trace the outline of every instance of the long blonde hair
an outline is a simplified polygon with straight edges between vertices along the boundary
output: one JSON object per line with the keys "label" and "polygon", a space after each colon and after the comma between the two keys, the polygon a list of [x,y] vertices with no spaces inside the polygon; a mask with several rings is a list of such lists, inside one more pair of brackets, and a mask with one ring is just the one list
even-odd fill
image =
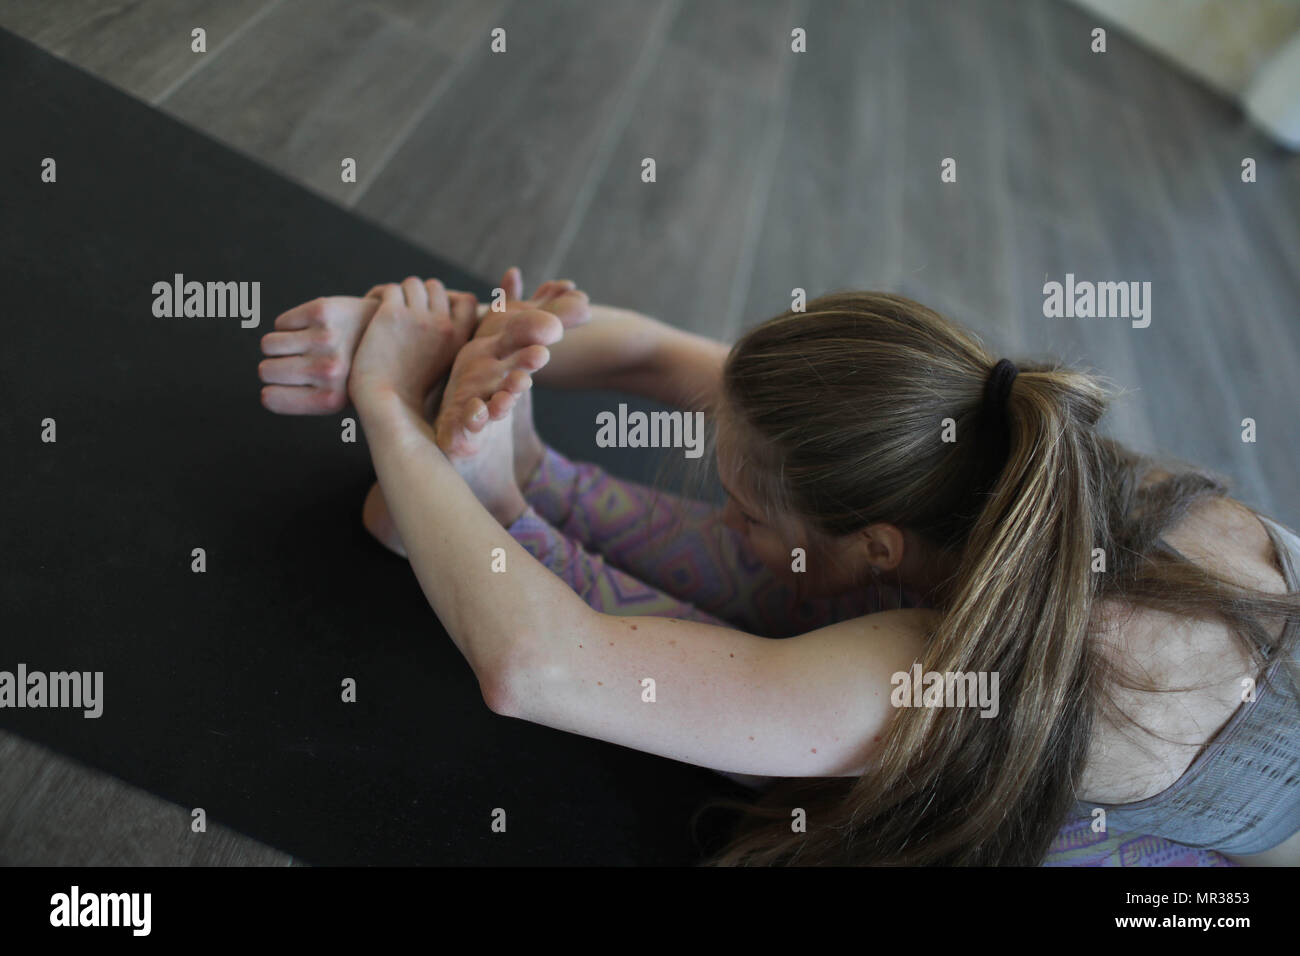
{"label": "long blonde hair", "polygon": [[[740,339],[724,365],[724,416],[745,448],[750,488],[775,513],[795,514],[817,535],[840,536],[882,521],[911,531],[950,557],[954,572],[936,594],[940,618],[921,661],[926,672],[996,672],[1000,679],[1000,716],[982,720],[975,708],[901,708],[887,732],[878,767],[860,777],[785,780],[750,807],[734,841],[710,862],[718,864],[1038,864],[1073,805],[1098,712],[1108,702],[1110,682],[1157,690],[1118,671],[1092,641],[1094,607],[1102,597],[1227,622],[1262,666],[1276,641],[1262,620],[1300,614],[1300,596],[1245,590],[1188,561],[1159,540],[1198,498],[1225,494],[1222,483],[1189,468],[1149,483],[1155,464],[1124,449],[1096,429],[1109,398],[1100,381],[1060,365],[1021,363],[1003,408],[990,408],[983,391],[996,358],[961,327],[908,298],[884,293],[851,292],[827,295],[757,326]],[[790,809],[807,810],[807,833],[791,833]],[[1093,571],[1094,547],[1106,556],[1106,572]],[[956,441],[943,441],[944,419],[955,422]]]}

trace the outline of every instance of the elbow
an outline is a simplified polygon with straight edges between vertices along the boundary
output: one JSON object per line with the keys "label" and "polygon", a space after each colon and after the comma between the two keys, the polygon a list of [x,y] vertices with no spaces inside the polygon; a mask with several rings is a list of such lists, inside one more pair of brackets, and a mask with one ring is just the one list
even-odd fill
{"label": "elbow", "polygon": [[521,692],[518,666],[508,656],[499,660],[483,664],[475,669],[484,703],[492,713],[502,716],[518,718],[522,718],[522,710],[520,706]]}
{"label": "elbow", "polygon": [[[553,641],[535,632],[509,641],[500,642],[470,659],[485,704],[495,714],[550,726],[569,697],[574,680],[567,666],[557,659]],[[547,608],[530,617],[556,621],[556,628],[575,635],[592,634],[600,616],[581,605],[579,615],[567,616],[564,612]]]}

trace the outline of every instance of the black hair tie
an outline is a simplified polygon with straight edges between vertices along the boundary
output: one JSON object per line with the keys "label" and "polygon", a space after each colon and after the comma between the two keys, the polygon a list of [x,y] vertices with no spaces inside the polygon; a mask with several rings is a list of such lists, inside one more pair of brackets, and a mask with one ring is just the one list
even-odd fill
{"label": "black hair tie", "polygon": [[999,419],[1003,417],[1012,385],[1019,372],[1017,365],[1005,358],[999,360],[992,368],[986,380],[984,394],[984,408],[990,416]]}

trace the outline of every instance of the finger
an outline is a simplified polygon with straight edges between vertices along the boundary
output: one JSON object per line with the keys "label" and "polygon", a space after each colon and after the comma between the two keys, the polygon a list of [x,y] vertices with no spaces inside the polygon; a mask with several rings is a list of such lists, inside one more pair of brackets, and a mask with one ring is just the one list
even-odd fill
{"label": "finger", "polygon": [[325,355],[295,355],[287,357],[269,358],[258,364],[259,380],[269,385],[302,386],[306,385],[327,386],[334,384],[341,378],[341,365],[337,356]]}
{"label": "finger", "polygon": [[576,288],[576,284],[571,280],[549,280],[541,285],[534,294],[532,301],[539,302],[548,301]]}
{"label": "finger", "polygon": [[346,406],[346,395],[343,389],[332,390],[310,387],[269,385],[262,388],[260,397],[262,405],[273,413],[291,415],[323,415],[336,413]]}
{"label": "finger", "polygon": [[388,284],[384,283],[372,287],[362,298],[372,298],[381,299],[384,290]]}
{"label": "finger", "polygon": [[437,279],[430,279],[424,283],[427,300],[427,308],[436,313],[446,313],[450,311],[447,292],[442,282]]}
{"label": "finger", "polygon": [[505,273],[502,280],[502,287],[505,292],[507,302],[519,300],[523,293],[523,283],[521,270],[516,266],[512,266]]}
{"label": "finger", "polygon": [[591,318],[588,296],[585,292],[575,289],[568,289],[546,302],[541,303],[539,307],[557,315],[565,328],[572,328],[589,322]]}
{"label": "finger", "polygon": [[554,280],[547,280],[536,288],[529,301],[539,303],[552,297],[556,294]]}
{"label": "finger", "polygon": [[559,286],[553,281],[549,281],[540,285],[534,293],[530,301],[540,306],[548,302],[553,299],[564,291],[563,287]]}
{"label": "finger", "polygon": [[287,332],[270,332],[261,338],[261,350],[265,356],[274,357],[304,354],[325,345],[324,337],[315,329],[306,329],[301,331]]}
{"label": "finger", "polygon": [[423,310],[429,308],[429,293],[424,282],[413,276],[408,276],[401,284],[402,291],[407,305],[412,308]]}
{"label": "finger", "polygon": [[405,303],[405,296],[400,286],[394,283],[385,284],[380,290],[381,294],[381,307],[402,307]]}
{"label": "finger", "polygon": [[327,310],[325,298],[318,298],[294,307],[278,316],[272,326],[278,331],[291,331],[302,330],[323,322],[325,318]]}

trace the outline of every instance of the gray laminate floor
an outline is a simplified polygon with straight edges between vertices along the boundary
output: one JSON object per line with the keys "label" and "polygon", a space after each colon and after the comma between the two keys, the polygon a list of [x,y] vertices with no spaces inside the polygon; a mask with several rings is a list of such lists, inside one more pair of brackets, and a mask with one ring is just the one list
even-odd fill
{"label": "gray laminate floor", "polygon": [[[1011,357],[1054,353],[1098,368],[1127,389],[1112,424],[1122,439],[1218,469],[1235,480],[1239,497],[1300,527],[1300,427],[1300,159],[1273,146],[1230,104],[1111,29],[1105,55],[1088,50],[1094,18],[1067,4],[1042,0],[487,0],[134,0],[9,0],[0,7],[1,24],[433,251],[490,277],[517,263],[528,281],[572,276],[599,301],[636,308],[720,339],[787,307],[794,286],[817,292],[849,286],[897,289],[966,322]],[[1151,325],[1139,330],[1118,319],[1045,319],[1042,282],[1069,274],[1091,281],[1150,281]],[[0,858],[34,858],[36,851],[10,827]],[[791,29],[807,31],[807,53],[791,52]],[[190,32],[207,30],[207,53],[191,52]],[[1258,442],[1242,443],[1241,420],[1257,421]],[[940,182],[940,162],[955,159],[957,182]],[[357,182],[341,182],[342,159],[357,161]],[[506,52],[490,51],[490,30],[505,29]],[[0,808],[24,779],[5,774]],[[657,182],[641,182],[645,157],[656,160]],[[1241,182],[1246,157],[1257,163],[1257,183]]]}

